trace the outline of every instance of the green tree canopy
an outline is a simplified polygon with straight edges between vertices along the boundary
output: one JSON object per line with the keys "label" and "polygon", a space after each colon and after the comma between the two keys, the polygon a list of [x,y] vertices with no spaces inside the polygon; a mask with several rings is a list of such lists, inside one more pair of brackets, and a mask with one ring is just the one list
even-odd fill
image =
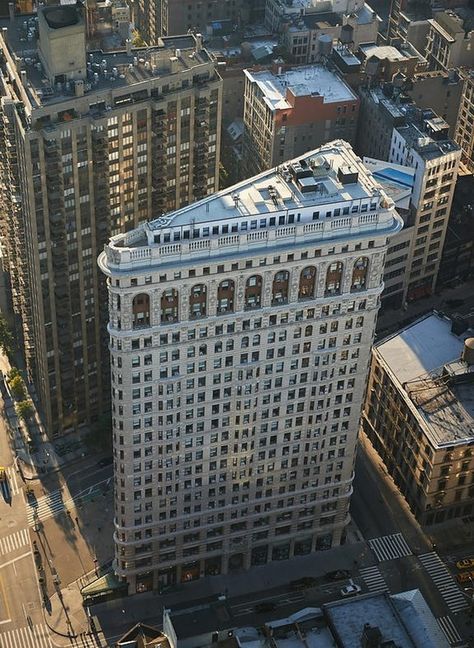
{"label": "green tree canopy", "polygon": [[15,375],[9,382],[11,392],[16,401],[22,401],[26,399],[27,394],[24,382],[20,375]]}
{"label": "green tree canopy", "polygon": [[8,355],[12,352],[14,342],[14,338],[12,333],[8,325],[4,316],[0,314],[0,348],[4,354]]}
{"label": "green tree canopy", "polygon": [[34,409],[31,401],[27,400],[23,400],[15,404],[15,408],[18,418],[19,418],[25,421],[25,422],[29,420],[33,413]]}

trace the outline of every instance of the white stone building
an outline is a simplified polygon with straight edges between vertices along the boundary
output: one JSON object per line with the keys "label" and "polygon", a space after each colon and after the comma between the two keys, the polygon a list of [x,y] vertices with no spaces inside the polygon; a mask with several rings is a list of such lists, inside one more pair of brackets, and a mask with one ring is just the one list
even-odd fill
{"label": "white stone building", "polygon": [[387,239],[403,226],[394,206],[347,143],[338,140],[280,168],[270,170],[201,201],[111,239],[98,263],[108,278],[115,470],[116,573],[136,591],[289,558],[340,544],[348,521],[356,438],[376,317],[379,307]]}

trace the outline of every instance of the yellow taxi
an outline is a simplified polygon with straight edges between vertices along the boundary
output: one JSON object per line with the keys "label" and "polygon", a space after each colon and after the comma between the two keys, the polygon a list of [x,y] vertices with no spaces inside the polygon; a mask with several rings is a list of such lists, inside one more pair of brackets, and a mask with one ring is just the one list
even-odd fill
{"label": "yellow taxi", "polygon": [[468,558],[461,560],[456,563],[456,568],[461,570],[463,569],[474,568],[474,558]]}

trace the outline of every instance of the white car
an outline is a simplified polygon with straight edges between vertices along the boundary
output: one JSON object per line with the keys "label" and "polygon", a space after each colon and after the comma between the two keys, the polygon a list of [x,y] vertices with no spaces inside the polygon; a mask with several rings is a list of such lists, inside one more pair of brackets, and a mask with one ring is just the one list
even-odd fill
{"label": "white car", "polygon": [[340,591],[340,592],[343,597],[347,597],[352,596],[359,594],[362,590],[360,586],[356,584],[351,581],[348,585],[344,586]]}

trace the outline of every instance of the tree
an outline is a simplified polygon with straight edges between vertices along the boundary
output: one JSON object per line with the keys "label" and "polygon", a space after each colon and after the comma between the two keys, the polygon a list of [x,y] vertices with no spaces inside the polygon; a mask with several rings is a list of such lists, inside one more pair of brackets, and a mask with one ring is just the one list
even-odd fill
{"label": "tree", "polygon": [[15,400],[20,401],[24,401],[27,395],[25,385],[23,380],[20,375],[15,375],[9,382],[10,390]]}
{"label": "tree", "polygon": [[13,348],[14,338],[12,333],[8,325],[4,316],[0,314],[0,348],[4,354],[9,355]]}
{"label": "tree", "polygon": [[31,401],[27,400],[22,400],[15,404],[16,415],[23,421],[27,422],[33,414],[34,411],[33,406]]}
{"label": "tree", "polygon": [[8,379],[11,380],[15,377],[18,376],[22,377],[21,376],[21,373],[19,369],[16,367],[12,367],[8,373]]}

